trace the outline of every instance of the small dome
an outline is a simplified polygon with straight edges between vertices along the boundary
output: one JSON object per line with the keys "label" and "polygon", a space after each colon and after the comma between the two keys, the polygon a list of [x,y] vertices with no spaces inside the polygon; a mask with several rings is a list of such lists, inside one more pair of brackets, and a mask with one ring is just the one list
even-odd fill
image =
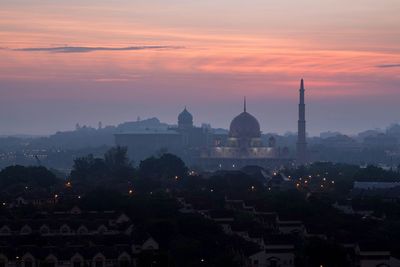
{"label": "small dome", "polygon": [[178,115],[178,125],[193,125],[193,117],[190,112],[187,111],[186,106],[183,111]]}
{"label": "small dome", "polygon": [[229,135],[230,137],[239,138],[257,138],[261,137],[260,125],[256,118],[249,113],[245,111],[244,111],[233,119],[230,125]]}

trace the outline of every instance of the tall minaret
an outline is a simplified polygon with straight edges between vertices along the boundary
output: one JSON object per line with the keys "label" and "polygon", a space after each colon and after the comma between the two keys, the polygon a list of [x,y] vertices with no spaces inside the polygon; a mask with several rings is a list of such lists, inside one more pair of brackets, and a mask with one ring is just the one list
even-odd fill
{"label": "tall minaret", "polygon": [[297,164],[300,165],[304,165],[307,161],[306,151],[307,147],[306,138],[306,127],[305,114],[305,110],[304,91],[305,93],[303,79],[301,79],[300,90],[299,89],[300,95],[299,110],[298,129],[297,150]]}

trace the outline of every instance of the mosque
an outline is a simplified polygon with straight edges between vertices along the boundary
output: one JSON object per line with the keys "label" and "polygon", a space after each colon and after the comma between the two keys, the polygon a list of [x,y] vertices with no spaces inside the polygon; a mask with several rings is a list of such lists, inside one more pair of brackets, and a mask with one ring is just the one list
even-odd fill
{"label": "mosque", "polygon": [[250,165],[255,165],[265,167],[272,167],[289,161],[289,151],[287,147],[282,148],[277,146],[275,138],[272,135],[268,140],[268,144],[265,145],[262,140],[260,125],[257,119],[246,110],[246,98],[244,102],[243,112],[238,115],[231,121],[228,135],[224,138],[214,138],[213,145],[201,153],[200,159],[201,165],[207,169],[230,169],[241,168]]}
{"label": "mosque", "polygon": [[[161,129],[147,129],[140,131],[115,134],[116,145],[127,146],[131,158],[137,163],[146,158],[160,153],[167,152],[175,154],[179,156],[190,166],[196,166],[205,170],[232,169],[239,169],[246,166],[254,165],[269,168],[273,168],[293,163],[294,159],[290,157],[289,149],[286,147],[282,147],[277,144],[276,140],[272,135],[268,138],[266,144],[263,142],[263,138],[259,123],[257,119],[247,111],[246,103],[246,99],[244,99],[243,111],[231,121],[228,133],[224,132],[220,132],[206,125],[199,127],[193,126],[193,115],[185,108],[178,116],[178,126]],[[304,84],[301,80],[300,95],[297,150],[297,161],[304,165],[306,148],[305,135],[305,123]]]}

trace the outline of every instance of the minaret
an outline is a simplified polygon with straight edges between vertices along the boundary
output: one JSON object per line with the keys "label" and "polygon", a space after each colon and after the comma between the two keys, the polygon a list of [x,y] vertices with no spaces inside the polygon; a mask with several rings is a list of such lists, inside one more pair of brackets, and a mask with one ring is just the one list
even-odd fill
{"label": "minaret", "polygon": [[306,139],[306,127],[305,114],[305,110],[304,91],[305,93],[303,79],[301,79],[300,90],[299,89],[300,94],[299,109],[298,130],[297,149],[297,164],[299,165],[303,165],[307,162],[306,153],[307,146]]}
{"label": "minaret", "polygon": [[244,96],[244,112],[246,112],[246,96]]}

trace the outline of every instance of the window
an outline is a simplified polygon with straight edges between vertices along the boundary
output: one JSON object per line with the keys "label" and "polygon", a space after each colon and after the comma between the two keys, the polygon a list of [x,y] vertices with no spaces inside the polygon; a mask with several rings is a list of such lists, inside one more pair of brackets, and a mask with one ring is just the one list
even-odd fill
{"label": "window", "polygon": [[24,267],[33,267],[33,263],[32,259],[28,258],[26,259],[25,259],[24,263]]}
{"label": "window", "polygon": [[56,265],[55,261],[53,260],[48,260],[44,262],[43,267],[55,267]]}
{"label": "window", "polygon": [[11,232],[8,226],[4,226],[1,230],[0,233],[6,235],[10,234]]}
{"label": "window", "polygon": [[81,267],[82,265],[80,260],[74,260],[73,265],[73,267]]}
{"label": "window", "polygon": [[88,233],[88,229],[84,226],[80,226],[82,227],[79,227],[78,232],[78,234],[83,235],[83,234],[87,234]]}
{"label": "window", "polygon": [[70,233],[70,229],[67,225],[63,225],[61,228],[61,232],[62,234],[66,234]]}
{"label": "window", "polygon": [[32,233],[32,229],[27,225],[25,225],[21,230],[21,234],[23,235],[27,235]]}
{"label": "window", "polygon": [[95,261],[95,267],[103,267],[104,263],[103,259],[99,258],[98,257]]}
{"label": "window", "polygon": [[40,233],[43,234],[48,234],[50,232],[49,228],[45,225],[40,228]]}
{"label": "window", "polygon": [[119,267],[129,267],[130,265],[129,259],[126,257],[124,257],[120,259],[119,263]]}
{"label": "window", "polygon": [[107,228],[103,225],[101,225],[98,229],[98,233],[103,234],[106,232],[107,232]]}

